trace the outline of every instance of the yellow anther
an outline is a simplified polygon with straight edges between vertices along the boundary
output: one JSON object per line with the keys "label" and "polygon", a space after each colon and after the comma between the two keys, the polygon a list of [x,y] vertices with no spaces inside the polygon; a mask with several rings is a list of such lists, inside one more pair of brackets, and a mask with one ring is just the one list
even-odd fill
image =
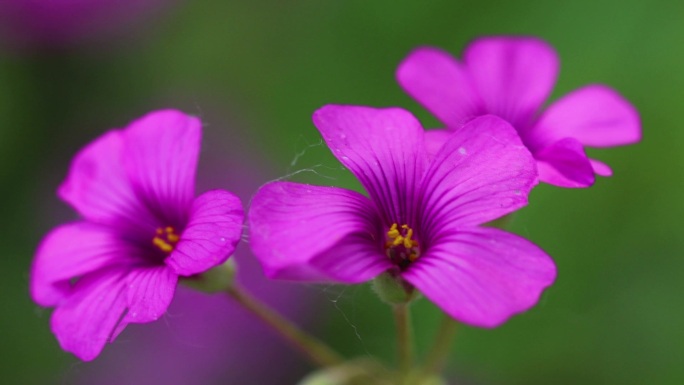
{"label": "yellow anther", "polygon": [[175,228],[168,226],[164,228],[160,227],[155,230],[156,235],[152,241],[153,245],[155,246],[165,253],[169,253],[174,250],[175,245],[177,244],[180,239],[179,235],[175,233]]}
{"label": "yellow anther", "polygon": [[403,259],[411,262],[415,261],[419,256],[420,252],[418,247],[420,243],[414,239],[414,230],[406,224],[400,226],[395,222],[386,233],[388,238],[385,244],[385,248],[388,249],[388,257]]}
{"label": "yellow anther", "polygon": [[413,229],[408,228],[407,234],[403,241],[404,245],[407,249],[413,247],[413,240],[411,239],[413,235]]}
{"label": "yellow anther", "polygon": [[391,227],[387,234],[390,239],[394,239],[400,236],[400,233],[397,228],[397,224],[395,222]]}
{"label": "yellow anther", "polygon": [[393,240],[392,245],[392,246],[396,246],[400,245],[404,242],[404,238],[403,237],[399,235]]}
{"label": "yellow anther", "polygon": [[153,240],[153,244],[163,251],[167,253],[173,251],[173,246],[168,243],[162,239],[158,237],[154,237]]}

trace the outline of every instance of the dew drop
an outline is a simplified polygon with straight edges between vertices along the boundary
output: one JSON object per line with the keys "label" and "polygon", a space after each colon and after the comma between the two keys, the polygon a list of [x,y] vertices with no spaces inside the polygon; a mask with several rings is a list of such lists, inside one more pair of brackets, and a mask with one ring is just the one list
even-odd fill
{"label": "dew drop", "polygon": [[466,155],[467,153],[466,149],[463,147],[459,147],[458,152],[462,155]]}
{"label": "dew drop", "polygon": [[344,160],[348,160],[350,159],[346,156],[342,156],[341,159]]}
{"label": "dew drop", "polygon": [[346,134],[342,133],[341,132],[339,136],[341,140],[342,139],[345,139],[347,137]]}
{"label": "dew drop", "polygon": [[226,242],[226,238],[225,237],[221,237],[220,240],[220,242]]}
{"label": "dew drop", "polygon": [[514,190],[514,194],[517,195],[521,195],[521,190],[516,190],[518,189]]}

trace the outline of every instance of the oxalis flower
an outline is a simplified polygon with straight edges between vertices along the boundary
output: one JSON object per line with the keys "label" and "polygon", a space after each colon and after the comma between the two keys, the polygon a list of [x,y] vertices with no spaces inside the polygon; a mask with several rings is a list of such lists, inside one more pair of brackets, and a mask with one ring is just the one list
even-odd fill
{"label": "oxalis flower", "polygon": [[57,227],[46,236],[39,247],[32,267],[30,285],[31,297],[42,306],[56,307],[51,318],[51,327],[62,348],[85,360],[91,360],[130,323],[144,323],[156,320],[165,312],[172,299],[179,276],[192,276],[224,262],[233,251],[241,235],[243,211],[240,200],[228,191],[212,190],[194,198],[194,180],[200,145],[201,127],[199,120],[176,111],[168,110],[150,113],[122,130],[112,130],[85,147],[74,159],[68,177],[58,190],[59,196],[77,210],[83,220]]}
{"label": "oxalis flower", "polygon": [[424,129],[410,113],[396,108],[384,109],[344,106],[327,106],[315,112],[313,120],[333,154],[356,176],[368,192],[368,196],[342,188],[314,186],[289,182],[272,182],[262,187],[253,198],[248,216],[251,247],[269,277],[300,281],[360,283],[387,272],[411,288],[416,288],[455,319],[477,326],[492,327],[500,324],[512,315],[530,308],[537,302],[543,289],[554,281],[556,272],[553,262],[541,249],[522,238],[498,229],[477,226],[509,213],[525,205],[529,191],[537,183],[533,159],[512,127],[500,118],[487,116],[472,120],[450,136],[441,149],[435,153],[426,148]]}
{"label": "oxalis flower", "polygon": [[[398,82],[414,98],[428,109],[451,130],[456,130],[472,118],[485,114],[494,114],[505,119],[513,125],[536,160],[541,181],[563,187],[588,187],[595,182],[595,173],[604,176],[612,175],[611,169],[605,164],[587,157],[583,146],[608,147],[636,143],[642,138],[639,117],[633,106],[615,91],[603,85],[589,85],[572,92],[554,103],[542,112],[541,107],[551,91],[557,77],[559,62],[554,49],[539,39],[526,37],[492,37],[477,39],[465,49],[463,62],[459,62],[447,53],[435,48],[420,48],[412,52],[400,65],[397,71]],[[446,135],[436,131],[431,134],[430,139],[439,141]]]}

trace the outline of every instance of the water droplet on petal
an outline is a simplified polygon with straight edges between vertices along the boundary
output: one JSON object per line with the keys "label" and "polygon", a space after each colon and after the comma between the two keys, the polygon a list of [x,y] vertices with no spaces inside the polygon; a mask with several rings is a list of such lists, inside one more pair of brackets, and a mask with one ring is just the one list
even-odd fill
{"label": "water droplet on petal", "polygon": [[226,242],[226,238],[225,237],[221,237],[220,240],[222,242]]}
{"label": "water droplet on petal", "polygon": [[517,195],[521,195],[521,190],[516,190],[518,189],[514,190],[514,194]]}
{"label": "water droplet on petal", "polygon": [[466,149],[463,147],[459,147],[458,152],[462,155],[466,155],[467,153]]}
{"label": "water droplet on petal", "polygon": [[350,159],[346,156],[342,156],[341,159],[347,161],[345,160],[349,160]]}

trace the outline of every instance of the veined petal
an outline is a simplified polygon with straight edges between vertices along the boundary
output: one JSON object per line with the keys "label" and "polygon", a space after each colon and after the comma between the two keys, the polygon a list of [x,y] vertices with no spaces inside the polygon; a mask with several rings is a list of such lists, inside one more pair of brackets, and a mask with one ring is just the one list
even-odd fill
{"label": "veined petal", "polygon": [[488,115],[472,120],[460,129],[453,132],[431,163],[422,182],[421,195],[423,199],[420,210],[421,220],[421,236],[431,242],[431,238],[439,237],[444,227],[478,225],[507,214],[527,204],[527,197],[533,186],[537,184],[537,178],[534,160],[512,126],[502,119],[492,115]]}
{"label": "veined petal", "polygon": [[412,223],[416,186],[422,176],[427,160],[427,156],[424,145],[424,131],[419,122],[407,111],[396,108],[378,109],[366,107],[329,105],[316,111],[313,116],[313,120],[334,155],[358,178],[380,210],[384,223],[388,226],[395,222]]}
{"label": "veined petal", "polygon": [[453,318],[468,324],[481,327],[494,327],[501,324],[514,314],[527,310],[537,303],[543,290],[554,282],[556,275],[556,268],[550,257],[535,245],[518,236],[494,228],[464,228],[453,232],[447,237],[442,238],[439,243],[431,246],[424,255],[419,258],[401,275],[410,283]]}
{"label": "veined petal", "polygon": [[53,313],[51,321],[52,330],[64,350],[72,353],[84,361],[89,361],[98,356],[107,342],[112,342],[128,323],[144,323],[154,321],[165,313],[173,297],[178,277],[168,266],[129,266],[102,269],[86,275],[76,283],[70,296],[65,299]]}
{"label": "veined petal", "polygon": [[77,282],[71,295],[62,302],[54,311],[51,318],[51,327],[63,350],[71,352],[83,361],[89,361],[97,357],[107,342],[111,342],[112,337],[125,311],[127,304],[127,297],[126,293],[128,269],[102,269],[85,276]]}
{"label": "veined petal", "polygon": [[43,240],[38,249],[32,267],[30,285],[31,296],[35,302],[42,306],[56,306],[71,293],[72,287],[71,280],[106,266],[117,265],[131,265],[140,260],[138,256],[139,250],[131,244],[124,241],[109,228],[85,222],[77,222],[58,227],[51,231]]}
{"label": "veined petal", "polygon": [[641,128],[638,113],[632,105],[614,90],[608,87],[600,85],[590,85],[577,90],[565,96],[551,105],[544,113],[535,126],[534,133],[542,141],[547,143],[568,137],[574,138],[584,145],[596,147],[606,147],[630,144],[638,142],[641,138]]}
{"label": "veined petal", "polygon": [[68,176],[59,188],[58,195],[77,210],[84,217],[90,221],[125,228],[131,227],[140,231],[153,231],[156,222],[146,207],[142,206],[140,200],[133,190],[123,165],[123,157],[124,139],[121,131],[113,130],[100,137],[80,151],[72,162]]}
{"label": "veined petal", "polygon": [[529,124],[537,111],[549,95],[556,80],[559,64],[555,51],[545,41],[529,37],[488,37],[475,40],[465,50],[465,63],[467,70],[487,108],[487,112],[501,116],[519,129]]}
{"label": "veined petal", "polygon": [[540,181],[562,187],[581,188],[591,186],[595,181],[594,169],[584,151],[582,144],[575,139],[571,138],[566,138],[556,142],[549,146],[535,153],[534,156],[537,160],[537,167]]}
{"label": "veined petal", "polygon": [[407,56],[398,67],[396,75],[398,82],[405,91],[425,107],[450,128],[458,128],[469,119],[483,113],[484,105],[477,93],[469,76],[461,64],[449,54],[439,49],[428,47],[416,49]]}
{"label": "veined petal", "polygon": [[434,129],[430,130],[426,130],[424,136],[424,141],[427,154],[430,161],[432,161],[439,152],[443,146],[451,136],[454,131],[446,129]]}
{"label": "veined petal", "polygon": [[201,136],[201,123],[198,119],[174,110],[164,110],[150,113],[134,122],[122,133],[125,143],[123,150],[123,159],[126,171],[135,192],[144,203],[155,215],[159,220],[169,225],[181,225],[187,218],[187,211],[190,207],[194,196],[194,182],[199,153]]}
{"label": "veined petal", "polygon": [[274,182],[261,187],[252,200],[249,216],[249,239],[252,250],[263,266],[265,274],[269,277],[303,281],[334,281],[346,283],[356,283],[365,281],[392,267],[388,257],[381,253],[382,241],[379,217],[375,208],[367,197],[353,191],[332,187],[321,187],[288,182]]}
{"label": "veined petal", "polygon": [[228,191],[218,190],[213,190],[205,193],[196,198],[192,205],[189,222],[185,228],[175,249],[165,261],[167,265],[172,267],[177,274],[187,276],[203,272],[224,262],[234,251],[237,244],[241,238],[244,215],[242,204],[236,196]]}
{"label": "veined petal", "polygon": [[128,323],[145,323],[157,320],[160,316],[164,314],[169,306],[174,295],[178,279],[178,275],[172,269],[167,266],[140,266],[131,270],[126,278],[127,304],[128,311],[118,327],[121,329]]}

